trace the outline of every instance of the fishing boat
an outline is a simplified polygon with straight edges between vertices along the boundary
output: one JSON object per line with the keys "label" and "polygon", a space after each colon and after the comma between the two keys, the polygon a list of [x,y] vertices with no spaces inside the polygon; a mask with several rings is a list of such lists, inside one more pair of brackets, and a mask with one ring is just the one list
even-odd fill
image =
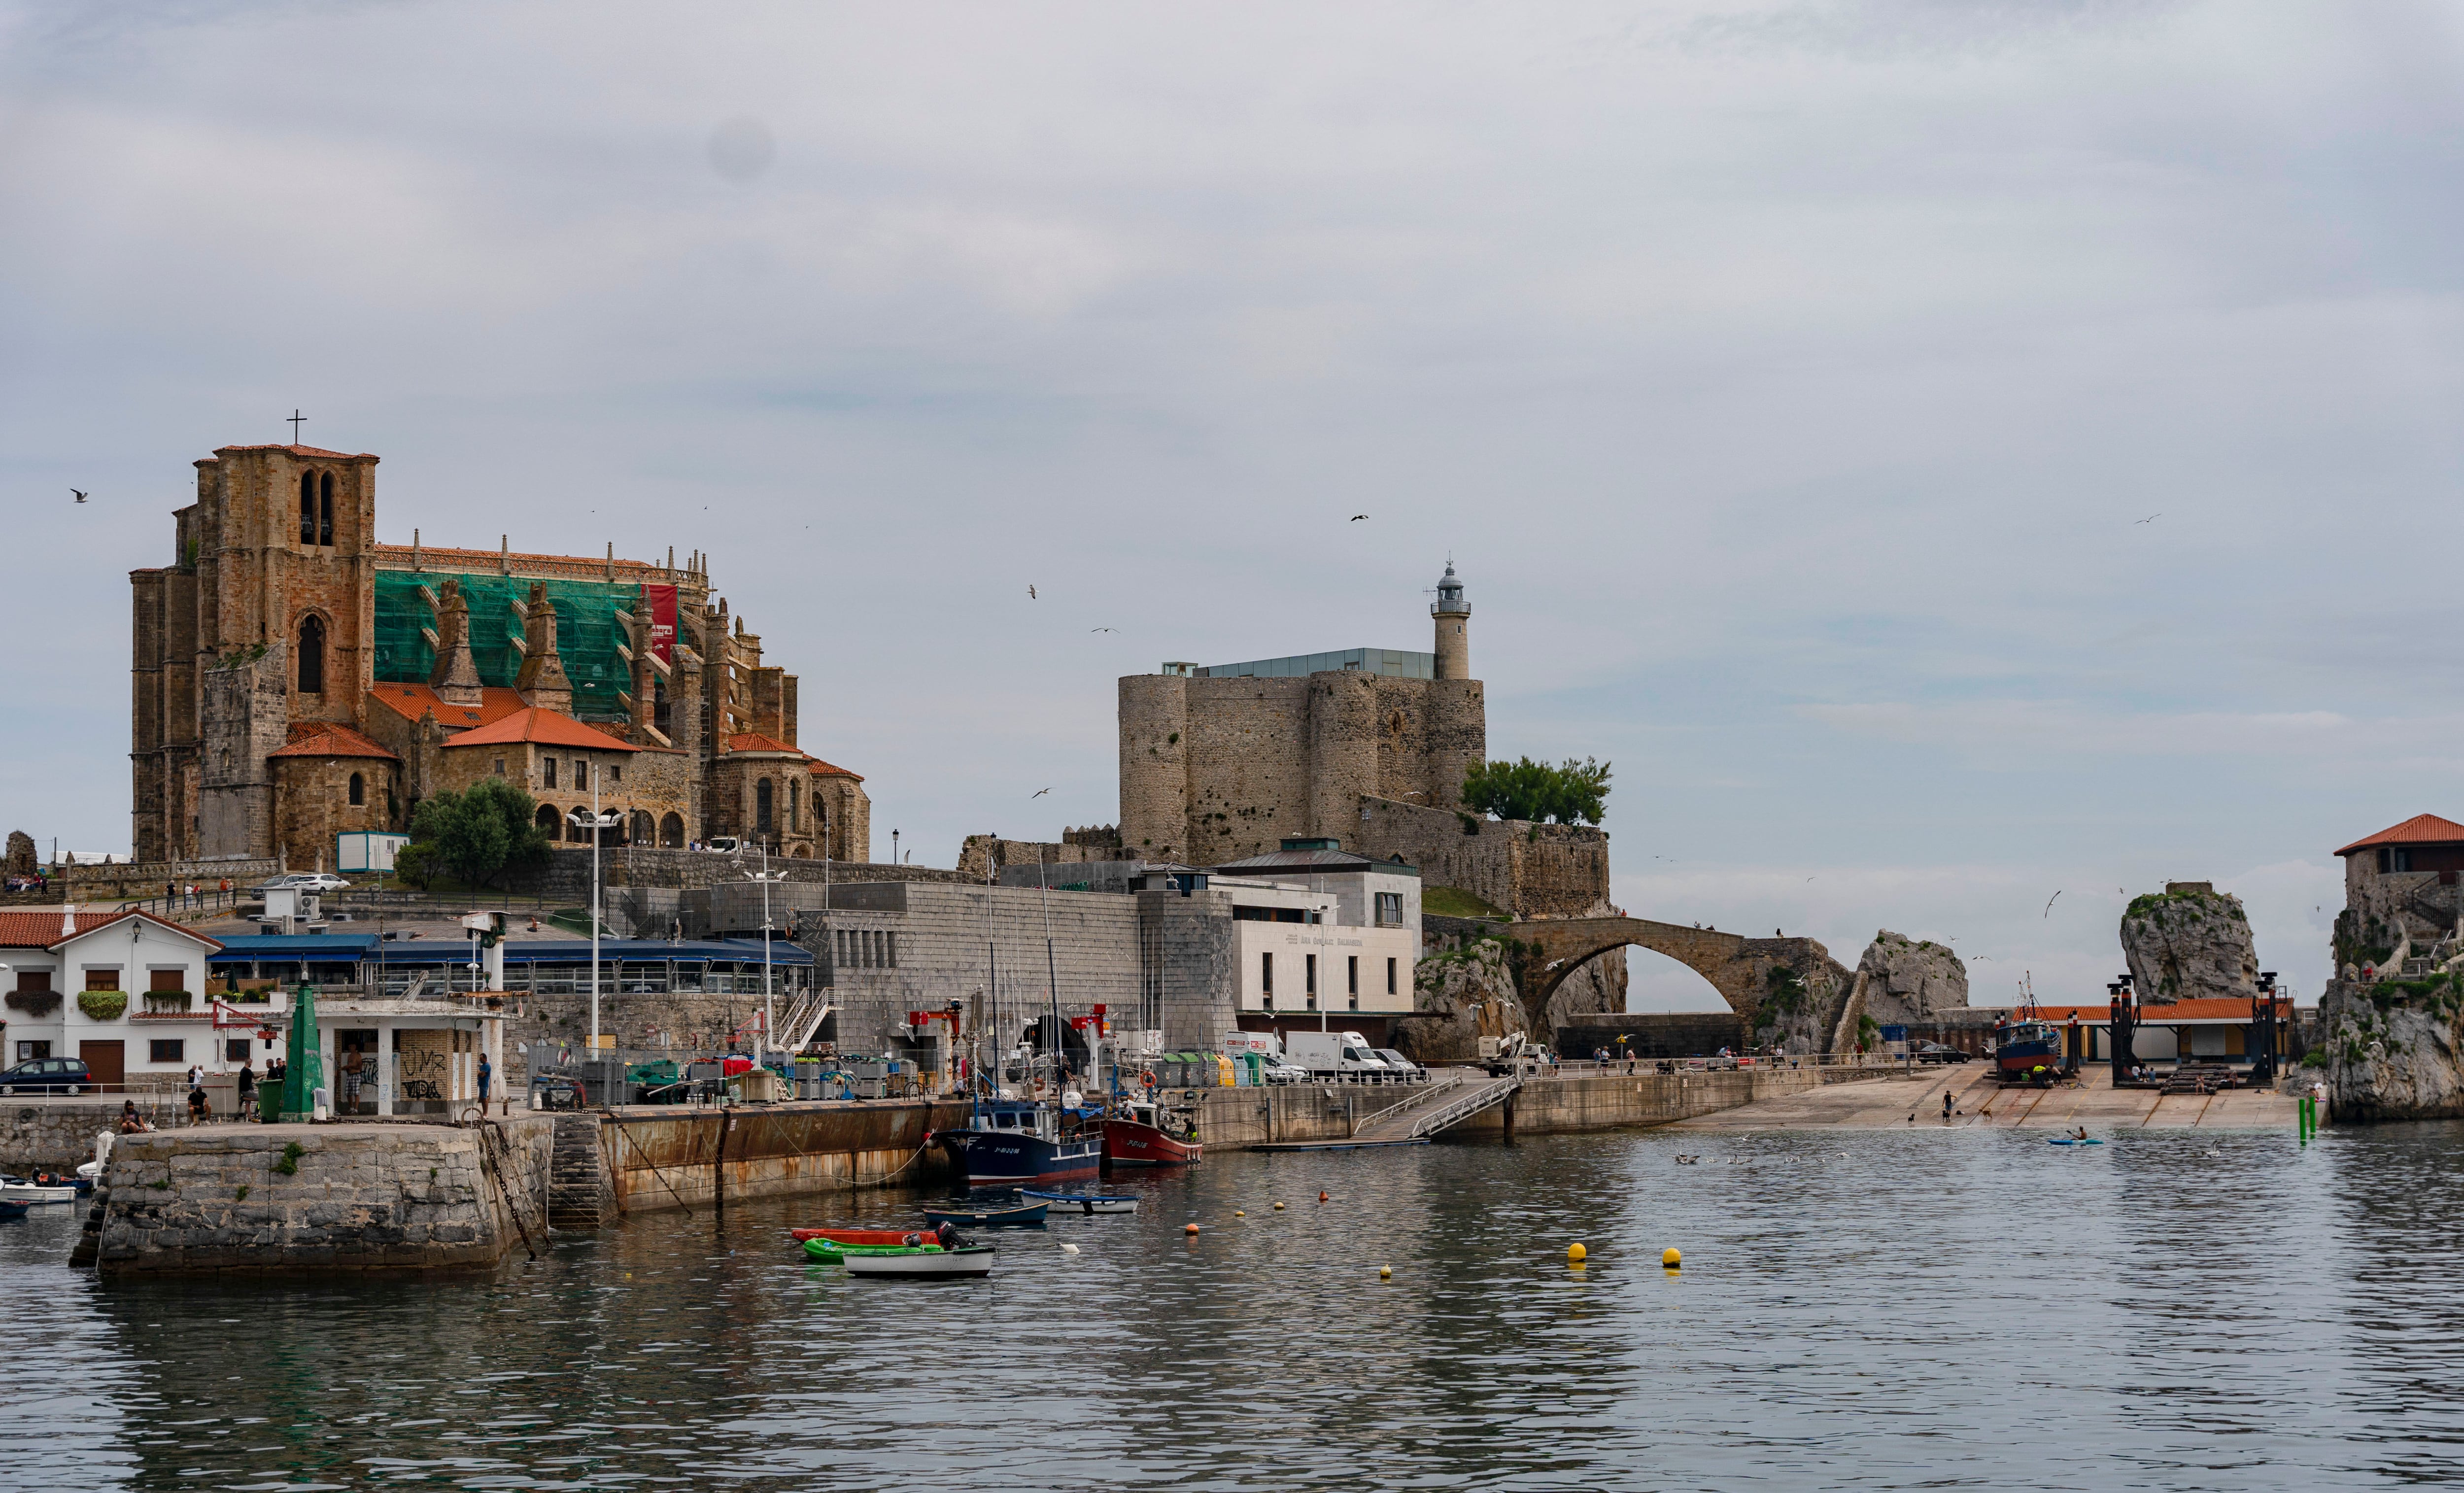
{"label": "fishing boat", "polygon": [[2049,1078],[2061,1071],[2065,1056],[2062,1029],[2042,1019],[2034,996],[2032,978],[2022,979],[2020,1002],[2013,1011],[2012,1019],[1993,1029],[1997,1075],[2005,1081]]}
{"label": "fishing boat", "polygon": [[33,1204],[71,1203],[77,1197],[78,1190],[73,1183],[7,1175],[0,1177],[0,1201],[13,1201]]}
{"label": "fishing boat", "polygon": [[1083,1215],[1109,1214],[1135,1214],[1140,1200],[1135,1196],[1111,1196],[1021,1189],[1022,1196],[1041,1200],[1063,1213],[1076,1212]]}
{"label": "fishing boat", "polygon": [[1038,1202],[1003,1208],[979,1209],[968,1208],[925,1208],[924,1215],[927,1224],[981,1227],[1023,1227],[1041,1226],[1045,1220],[1048,1204]]}
{"label": "fishing boat", "polygon": [[1194,1164],[1202,1159],[1202,1148],[1198,1139],[1194,1110],[1169,1108],[1154,1102],[1133,1101],[1104,1122],[1103,1142],[1106,1158],[1116,1166],[1174,1166]]}
{"label": "fishing boat", "polygon": [[1062,1112],[1053,1106],[1030,1101],[979,1096],[967,1128],[940,1132],[937,1137],[956,1153],[971,1187],[1009,1184],[1042,1184],[1093,1178],[1100,1173],[1104,1148],[1103,1137],[1078,1130],[1076,1113],[1070,1114],[1071,1127],[1065,1132]]}
{"label": "fishing boat", "polygon": [[981,1278],[991,1274],[996,1251],[989,1245],[971,1245],[950,1250],[932,1249],[901,1250],[846,1255],[844,1264],[848,1275],[906,1279]]}

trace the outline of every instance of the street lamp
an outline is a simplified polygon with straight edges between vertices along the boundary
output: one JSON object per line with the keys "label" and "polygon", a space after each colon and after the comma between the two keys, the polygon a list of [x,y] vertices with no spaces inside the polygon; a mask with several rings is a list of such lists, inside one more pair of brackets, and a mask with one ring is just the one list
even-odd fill
{"label": "street lamp", "polygon": [[764,1021],[760,1040],[757,1043],[756,1064],[765,1056],[768,1043],[775,1030],[775,999],[773,995],[771,940],[773,930],[769,894],[771,886],[786,878],[787,871],[770,872],[766,867],[766,843],[761,849],[761,870],[748,874],[747,879],[761,884],[763,916],[762,923],[764,956]]}
{"label": "street lamp", "polygon": [[596,763],[590,763],[591,788],[591,810],[586,814],[576,808],[565,817],[575,827],[590,829],[592,852],[590,1021],[589,1044],[594,1060],[601,1046],[600,1021],[601,865],[600,845],[603,833],[624,822],[621,811],[600,812],[600,771]]}

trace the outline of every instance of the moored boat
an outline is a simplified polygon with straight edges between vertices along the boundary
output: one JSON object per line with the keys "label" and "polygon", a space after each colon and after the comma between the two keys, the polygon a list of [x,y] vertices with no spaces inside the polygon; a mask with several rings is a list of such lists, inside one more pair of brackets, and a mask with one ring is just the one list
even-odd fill
{"label": "moored boat", "polygon": [[801,1246],[808,1258],[824,1261],[841,1261],[860,1255],[901,1254],[922,1251],[944,1252],[938,1244],[930,1242],[931,1235],[920,1236],[929,1242],[913,1245],[901,1243],[880,1244],[850,1244],[828,1239],[807,1239]]}
{"label": "moored boat", "polygon": [[1076,1212],[1085,1215],[1107,1214],[1135,1214],[1140,1200],[1134,1196],[1111,1196],[1064,1192],[1043,1191],[1022,1188],[1021,1196],[1041,1200],[1065,1213]]}
{"label": "moored boat", "polygon": [[989,1245],[971,1245],[950,1250],[898,1250],[847,1255],[843,1262],[848,1275],[891,1278],[924,1279],[942,1278],[980,1278],[991,1274],[996,1251]]}
{"label": "moored boat", "polygon": [[893,1246],[917,1244],[930,1238],[930,1232],[917,1230],[835,1229],[803,1228],[790,1231],[792,1237],[800,1242],[822,1240],[848,1245],[870,1246]]}
{"label": "moored boat", "polygon": [[23,1219],[32,1204],[22,1201],[0,1199],[0,1221]]}
{"label": "moored boat", "polygon": [[1193,1164],[1202,1159],[1194,1113],[1147,1102],[1132,1102],[1104,1122],[1103,1142],[1106,1158],[1114,1166],[1173,1166]]}
{"label": "moored boat", "polygon": [[11,1175],[0,1177],[0,1201],[12,1201],[33,1204],[70,1203],[77,1197],[79,1189],[72,1183],[32,1179]]}
{"label": "moored boat", "polygon": [[966,1129],[940,1132],[939,1138],[957,1153],[970,1186],[1049,1183],[1096,1177],[1100,1171],[1103,1153],[1102,1137],[1079,1131],[1065,1134],[1060,1113],[1051,1106],[1027,1101],[979,1098]]}

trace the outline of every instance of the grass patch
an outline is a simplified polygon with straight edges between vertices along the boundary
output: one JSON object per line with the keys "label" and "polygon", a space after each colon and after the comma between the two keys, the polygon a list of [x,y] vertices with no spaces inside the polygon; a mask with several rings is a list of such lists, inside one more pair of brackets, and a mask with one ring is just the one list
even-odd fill
{"label": "grass patch", "polygon": [[295,1175],[297,1171],[297,1162],[304,1153],[304,1149],[296,1142],[286,1144],[280,1157],[272,1169],[275,1172],[285,1175]]}
{"label": "grass patch", "polygon": [[1425,915],[1429,915],[1510,921],[1512,915],[1466,891],[1449,887],[1425,887],[1422,895],[1422,909]]}

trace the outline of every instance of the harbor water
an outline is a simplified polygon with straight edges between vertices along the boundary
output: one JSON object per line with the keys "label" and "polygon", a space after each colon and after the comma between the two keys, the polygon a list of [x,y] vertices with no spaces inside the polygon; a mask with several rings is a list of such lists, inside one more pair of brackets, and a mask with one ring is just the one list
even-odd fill
{"label": "harbor water", "polygon": [[77,1219],[63,1207],[0,1228],[13,1382],[0,1401],[0,1486],[158,1489],[1004,1488],[2363,1488],[2454,1479],[2464,1440],[2464,1125],[2333,1130],[2304,1149],[2291,1132],[2120,1131],[2099,1148],[2049,1147],[2041,1131],[1925,1130],[1909,1131],[1626,1132],[1358,1153],[1218,1155],[1191,1173],[1117,1179],[1147,1201],[1141,1213],[996,1234],[1001,1266],[989,1283],[861,1281],[794,1251],[782,1231],[800,1224],[912,1225],[923,1195],[894,1192],[641,1215],[481,1277],[104,1284],[64,1265]]}

